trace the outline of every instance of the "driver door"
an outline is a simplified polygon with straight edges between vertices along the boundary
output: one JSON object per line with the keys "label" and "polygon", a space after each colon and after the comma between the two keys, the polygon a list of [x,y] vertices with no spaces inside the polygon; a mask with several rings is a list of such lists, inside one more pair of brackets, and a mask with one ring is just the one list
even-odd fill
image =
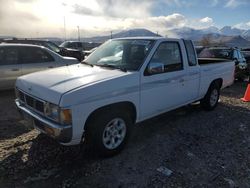
{"label": "driver door", "polygon": [[157,71],[157,69],[155,73],[147,73],[148,71],[147,69],[141,79],[141,117],[144,119],[155,115],[177,106],[185,102],[185,95],[184,86],[185,76],[182,56],[179,42],[172,41],[170,42],[162,42],[158,47],[155,53],[148,64],[155,65],[163,65],[162,71]]}

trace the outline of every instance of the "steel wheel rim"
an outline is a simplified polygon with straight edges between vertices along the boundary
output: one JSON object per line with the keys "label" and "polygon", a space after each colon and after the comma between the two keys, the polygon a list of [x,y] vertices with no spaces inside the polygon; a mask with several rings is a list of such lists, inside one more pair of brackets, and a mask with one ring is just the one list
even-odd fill
{"label": "steel wheel rim", "polygon": [[120,118],[116,118],[107,123],[104,129],[103,134],[102,140],[105,147],[109,149],[114,149],[120,146],[121,143],[123,142],[126,135],[126,124],[124,120]]}
{"label": "steel wheel rim", "polygon": [[218,99],[218,92],[215,88],[214,90],[212,90],[210,98],[210,105],[213,106],[217,103]]}

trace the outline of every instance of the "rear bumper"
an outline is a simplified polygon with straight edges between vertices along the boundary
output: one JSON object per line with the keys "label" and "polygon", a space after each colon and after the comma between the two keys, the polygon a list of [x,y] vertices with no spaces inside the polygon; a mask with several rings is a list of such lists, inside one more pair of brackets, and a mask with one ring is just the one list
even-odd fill
{"label": "rear bumper", "polygon": [[28,108],[24,105],[17,99],[16,98],[15,102],[18,109],[21,114],[21,115],[26,116],[28,115],[33,121],[34,127],[40,131],[53,138],[62,143],[67,143],[71,141],[72,137],[72,125],[63,126],[52,121],[47,119],[44,117]]}

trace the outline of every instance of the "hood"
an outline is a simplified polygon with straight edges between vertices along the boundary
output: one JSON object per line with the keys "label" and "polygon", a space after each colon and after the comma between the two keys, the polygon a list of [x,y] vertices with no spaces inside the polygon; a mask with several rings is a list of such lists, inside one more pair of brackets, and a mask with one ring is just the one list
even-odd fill
{"label": "hood", "polygon": [[19,77],[16,82],[16,87],[31,95],[32,95],[41,99],[55,104],[59,104],[61,96],[65,93],[72,90],[99,82],[100,82],[125,75],[130,74],[129,72],[123,72],[119,70],[113,69],[108,69],[95,66],[91,67],[87,65],[79,64],[75,64],[77,65],[66,66],[45,71],[38,72]]}

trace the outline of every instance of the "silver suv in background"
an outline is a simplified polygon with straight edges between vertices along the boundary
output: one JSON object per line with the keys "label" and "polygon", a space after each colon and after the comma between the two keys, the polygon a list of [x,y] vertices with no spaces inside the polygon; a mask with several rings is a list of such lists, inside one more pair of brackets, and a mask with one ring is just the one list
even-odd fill
{"label": "silver suv in background", "polygon": [[75,64],[80,62],[75,58],[69,57],[63,57],[56,53],[44,47],[35,45],[19,44],[0,44],[0,90],[9,89],[13,89],[17,77],[30,73],[62,66]]}

